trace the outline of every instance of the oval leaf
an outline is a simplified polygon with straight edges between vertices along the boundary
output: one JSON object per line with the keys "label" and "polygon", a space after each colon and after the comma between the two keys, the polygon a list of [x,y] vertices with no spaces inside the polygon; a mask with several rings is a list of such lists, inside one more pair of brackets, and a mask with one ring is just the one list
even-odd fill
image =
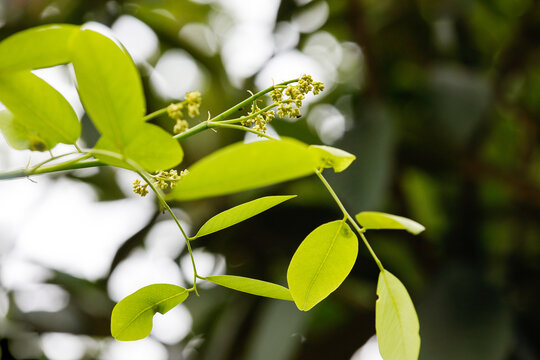
{"label": "oval leaf", "polygon": [[31,70],[41,68],[49,67],[70,62],[70,53],[68,48],[71,37],[79,30],[79,26],[69,25],[60,25],[55,24],[41,26],[19,32],[7,38],[0,43],[0,72],[10,72],[22,70]]}
{"label": "oval leaf", "polygon": [[288,289],[282,286],[272,283],[255,279],[247,278],[238,276],[224,275],[214,276],[206,277],[205,279],[215,284],[235,290],[259,296],[291,301],[293,300]]}
{"label": "oval leaf", "polygon": [[312,145],[308,148],[319,158],[319,167],[326,168],[333,168],[334,172],[338,173],[344,171],[356,158],[356,156],[343,150],[336,148],[328,146],[320,145]]}
{"label": "oval leaf", "polygon": [[[120,149],[115,146],[114,141],[107,137],[101,137],[94,148],[98,150],[105,150],[118,154],[120,158],[127,158],[134,161],[146,170],[152,172],[172,168],[181,162],[183,158],[183,151],[179,143],[169,134],[164,130],[157,126],[152,124],[141,124],[140,130],[128,144],[125,149]],[[109,165],[131,169],[131,168],[126,162],[114,157],[101,154],[94,154],[95,157]]]}
{"label": "oval leaf", "polygon": [[245,220],[261,213],[279,204],[296,196],[297,195],[291,195],[289,196],[270,196],[264,197],[245,203],[224,211],[216,215],[207,221],[199,230],[195,237],[195,238],[210,234],[239,223]]}
{"label": "oval leaf", "polygon": [[233,193],[293,179],[313,174],[317,164],[314,157],[308,150],[307,145],[296,140],[285,138],[281,140],[260,141],[246,144],[238,143],[225,147],[202,159],[191,167],[188,174],[179,182],[174,191],[170,194],[171,198],[178,200],[190,200]]}
{"label": "oval leaf", "polygon": [[30,131],[19,122],[14,121],[14,116],[9,110],[5,109],[0,111],[0,129],[9,145],[13,148],[19,150],[31,149],[32,150],[38,150],[40,147],[44,149],[47,147],[46,142],[38,136]]}
{"label": "oval leaf", "polygon": [[367,212],[362,212],[356,215],[356,219],[362,227],[369,230],[372,229],[396,229],[405,230],[415,235],[419,234],[425,230],[424,226],[410,219],[395,215],[379,212],[373,212],[369,211]]}
{"label": "oval leaf", "polygon": [[412,301],[405,287],[394,275],[384,269],[379,276],[377,290],[378,299],[376,303],[376,330],[380,353],[384,359],[417,360],[419,355],[420,347],[419,324],[418,318]]}
{"label": "oval leaf", "polygon": [[164,314],[185,300],[189,294],[187,290],[179,286],[168,284],[153,284],[140,289],[134,293],[123,299],[114,307],[111,318],[111,330],[112,336],[118,340],[125,341],[138,340],[147,337],[150,333],[152,329],[152,319],[156,312]]}
{"label": "oval leaf", "polygon": [[325,298],[342,283],[350,272],[356,260],[358,249],[358,239],[344,220],[324,224],[318,227],[307,236],[296,251],[290,263],[287,274],[287,278],[291,294],[297,306],[301,310],[307,311]]}
{"label": "oval leaf", "polygon": [[88,114],[102,135],[112,140],[115,147],[123,150],[140,129],[140,124],[144,123],[145,103],[141,80],[137,69],[127,51],[114,41],[103,35],[88,29],[83,29],[74,36],[71,45],[71,55],[76,76],[78,89],[81,100]]}
{"label": "oval leaf", "polygon": [[[7,131],[16,131],[21,136],[25,130],[29,135],[39,139],[44,143],[44,147],[33,149],[43,151],[52,148],[58,143],[74,144],[80,135],[81,126],[73,109],[63,96],[42,79],[30,72],[17,72],[0,74],[0,100],[7,108],[12,115],[11,124],[20,130],[12,129]],[[30,144],[34,138],[29,140]]]}
{"label": "oval leaf", "polygon": [[149,171],[157,171],[171,168],[179,164],[183,159],[183,151],[178,141],[164,130],[156,125],[144,123],[138,132],[130,141],[127,145],[124,152],[125,155],[136,162],[145,169]]}

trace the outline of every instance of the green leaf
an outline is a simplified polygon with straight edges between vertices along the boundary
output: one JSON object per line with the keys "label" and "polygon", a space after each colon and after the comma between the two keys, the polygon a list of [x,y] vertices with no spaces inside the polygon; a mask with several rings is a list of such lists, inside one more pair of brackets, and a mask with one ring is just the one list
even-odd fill
{"label": "green leaf", "polygon": [[136,162],[148,171],[157,171],[171,168],[179,164],[183,158],[183,151],[178,141],[163,129],[155,125],[145,123],[128,144],[125,149],[125,155]]}
{"label": "green leaf", "polygon": [[[107,137],[101,137],[93,149],[110,151],[122,158],[127,158],[134,161],[146,170],[152,172],[172,168],[181,162],[183,158],[183,151],[179,143],[169,134],[158,126],[151,124],[142,124],[139,128],[140,130],[135,134],[133,139],[129,142],[124,150],[115,147],[114,141]],[[114,157],[96,153],[95,157],[110,165],[120,167],[128,168],[134,170],[125,162]]]}
{"label": "green leaf", "polygon": [[255,279],[247,278],[238,276],[224,275],[214,276],[206,277],[205,279],[215,284],[235,290],[259,296],[291,301],[293,300],[288,289],[282,286],[272,283]]}
{"label": "green leaf", "polygon": [[15,34],[0,42],[0,72],[10,72],[22,70],[31,70],[41,68],[49,67],[70,62],[70,53],[68,48],[71,37],[79,30],[79,26],[54,24],[35,27]]}
{"label": "green leaf", "polygon": [[126,50],[114,41],[101,34],[87,29],[83,29],[73,37],[71,45],[71,54],[81,100],[88,114],[102,135],[112,140],[114,147],[123,150],[140,129],[140,125],[144,123],[145,103],[141,80],[136,67]]}
{"label": "green leaf", "polygon": [[264,197],[245,203],[224,211],[216,215],[207,221],[199,230],[195,237],[196,238],[213,233],[236,224],[261,213],[279,204],[296,196],[297,195],[292,195],[288,196],[270,196]]}
{"label": "green leaf", "polygon": [[169,197],[178,200],[190,200],[233,193],[289,180],[313,174],[317,164],[314,157],[308,150],[307,145],[293,139],[285,138],[281,140],[260,141],[251,143],[237,143],[223,148],[204,158],[189,168],[189,172],[178,184]]}
{"label": "green leaf", "polygon": [[14,121],[14,116],[8,109],[0,110],[0,128],[9,145],[13,148],[18,150],[33,149],[31,150],[46,149],[47,145],[43,140],[36,135],[31,133],[28,129],[18,122]]}
{"label": "green leaf", "polygon": [[356,158],[356,156],[345,151],[340,149],[328,146],[320,145],[310,145],[309,150],[313,152],[318,157],[319,161],[319,167],[328,168],[332,167],[336,173],[344,171]]}
{"label": "green leaf", "polygon": [[[71,47],[74,67],[77,79],[79,93],[84,106],[89,115],[102,135],[95,149],[112,151],[134,161],[150,172],[174,167],[183,160],[183,151],[178,142],[164,130],[154,125],[144,123],[145,103],[141,81],[136,67],[126,50],[114,41],[101,34],[84,28],[73,39]],[[102,155],[96,155],[102,160],[112,165],[126,167],[124,163],[114,158]]]}
{"label": "green leaf", "polygon": [[291,294],[297,306],[301,310],[307,311],[321,301],[338,288],[350,272],[356,260],[358,249],[358,239],[343,219],[323,224],[310,233],[301,244],[293,256],[288,269],[287,278]]}
{"label": "green leaf", "polygon": [[355,216],[357,221],[361,224],[363,228],[370,230],[371,229],[396,229],[405,230],[415,235],[419,234],[425,230],[424,226],[410,219],[395,215],[379,212],[366,211],[368,212],[361,212]]}
{"label": "green leaf", "polygon": [[134,293],[123,299],[114,307],[111,318],[111,330],[112,336],[118,340],[125,341],[138,340],[147,337],[150,333],[152,329],[152,320],[154,315],[158,312],[164,314],[185,300],[189,294],[187,290],[179,286],[168,284],[153,284],[140,289]]}
{"label": "green leaf", "polygon": [[378,299],[376,303],[376,330],[380,353],[384,359],[417,360],[419,355],[420,346],[419,323],[417,315],[413,304],[405,287],[394,275],[384,269],[379,276],[377,290]]}
{"label": "green leaf", "polygon": [[64,97],[42,79],[30,72],[19,71],[7,74],[0,74],[0,100],[13,116],[9,121],[4,121],[4,127],[8,127],[7,131],[13,139],[13,134],[17,134],[17,146],[24,146],[23,135],[28,135],[28,148],[32,148],[35,141],[39,139],[40,145],[33,149],[43,151],[52,148],[58,143],[74,144],[80,135],[81,126],[73,109]]}

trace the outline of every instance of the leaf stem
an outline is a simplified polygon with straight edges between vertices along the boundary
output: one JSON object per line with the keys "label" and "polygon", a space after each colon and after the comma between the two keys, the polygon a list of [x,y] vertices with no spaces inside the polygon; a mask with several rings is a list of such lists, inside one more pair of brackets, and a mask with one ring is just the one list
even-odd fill
{"label": "leaf stem", "polygon": [[354,218],[350,216],[350,215],[329,183],[327,181],[322,174],[321,170],[317,169],[314,171],[329,192],[338,206],[341,210],[344,216],[353,226],[360,236],[371,255],[374,260],[381,271],[385,270],[381,262],[376,255],[366,238],[364,234],[365,230],[360,227],[356,222]]}
{"label": "leaf stem", "polygon": [[197,276],[198,276],[191,246],[188,239],[189,239],[179,220],[174,213],[171,208],[165,200],[162,191],[156,187],[154,185],[149,178],[148,173],[137,163],[111,151],[91,149],[93,150],[87,150],[87,153],[92,154],[100,154],[112,157],[123,162],[136,172],[148,185],[152,190],[156,196],[160,204],[171,216],[184,237],[191,260],[194,273],[194,277],[193,288],[197,296],[199,296],[196,285]]}
{"label": "leaf stem", "polygon": [[145,122],[161,115],[167,113],[168,106],[163,108],[159,109],[151,113],[146,115],[143,119]]}
{"label": "leaf stem", "polygon": [[209,128],[209,120],[202,122],[191,128],[179,134],[174,135],[173,138],[177,139],[179,141],[192,136],[205,130]]}
{"label": "leaf stem", "polygon": [[[138,173],[149,186],[155,194],[158,199],[160,203],[167,211],[171,216],[184,237],[186,244],[191,260],[194,273],[193,288],[197,296],[199,296],[197,289],[196,283],[198,275],[194,258],[189,239],[185,231],[181,225],[179,220],[174,213],[168,204],[165,200],[163,195],[161,191],[157,188],[154,185],[150,180],[143,169],[139,168],[136,172]],[[132,166],[132,161],[127,162]]]}
{"label": "leaf stem", "polygon": [[248,127],[243,126],[239,125],[227,124],[220,122],[218,123],[210,123],[209,126],[211,128],[226,128],[244,131],[253,133],[261,137],[264,137],[270,140],[276,140],[276,139],[266,134]]}

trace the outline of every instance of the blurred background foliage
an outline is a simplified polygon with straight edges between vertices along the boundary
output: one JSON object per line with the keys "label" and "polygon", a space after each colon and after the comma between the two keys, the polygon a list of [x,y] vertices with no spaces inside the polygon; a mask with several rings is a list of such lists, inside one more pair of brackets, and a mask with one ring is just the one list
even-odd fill
{"label": "blurred background foliage", "polygon": [[[377,0],[191,1],[156,0],[136,1],[4,0],[0,1],[0,40],[18,31],[41,24],[99,22],[126,36],[126,46],[130,51],[129,34],[141,27],[155,34],[156,48],[148,53],[132,54],[140,69],[146,91],[148,111],[153,111],[197,88],[203,93],[202,121],[208,112],[215,115],[246,97],[246,89],[254,90],[308,72],[328,85],[322,97],[312,99],[297,122],[276,119],[272,124],[280,135],[293,136],[307,142],[332,144],[357,155],[357,161],[343,174],[328,176],[350,211],[379,210],[411,217],[428,228],[418,237],[392,231],[367,234],[385,266],[403,280],[415,302],[421,322],[421,360],[540,359],[538,328],[540,321],[540,143],[540,3],[532,0],[416,1]],[[291,303],[267,300],[214,287],[201,290],[200,298],[191,297],[185,304],[192,319],[185,334],[178,337],[154,336],[152,359],[377,359],[357,351],[374,333],[374,309],[377,268],[363,247],[349,279],[333,294],[309,313],[298,312]],[[107,286],[111,276],[126,260],[148,247],[145,238],[164,218],[156,208],[144,224],[118,247],[107,275],[91,280],[55,269],[45,281],[68,292],[70,300],[58,311],[22,311],[13,290],[4,284],[0,293],[0,349],[3,359],[91,359],[95,358],[122,359],[136,343],[125,344],[124,355],[110,351],[109,318],[113,304]],[[298,198],[236,227],[199,239],[194,245],[201,257],[215,256],[208,272],[219,271],[284,283],[287,264],[301,240],[320,223],[340,218],[339,212],[315,177],[231,196],[174,205],[196,228],[215,213],[263,194],[299,194]],[[104,168],[88,177],[65,173],[54,178],[89,183],[101,202],[112,202],[128,195],[113,170]],[[183,142],[186,156],[184,167],[223,145],[243,139],[243,133],[209,131]],[[83,115],[84,139],[91,146],[98,135]],[[164,117],[156,121],[169,130],[173,122]],[[135,26],[120,32],[122,21]],[[175,256],[175,265],[181,264],[184,252]],[[10,253],[0,254],[4,262]]]}

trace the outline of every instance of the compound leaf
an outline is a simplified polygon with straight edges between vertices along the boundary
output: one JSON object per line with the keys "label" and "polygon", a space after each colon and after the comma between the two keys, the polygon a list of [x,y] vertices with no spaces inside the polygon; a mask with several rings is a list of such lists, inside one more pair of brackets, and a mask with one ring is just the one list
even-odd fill
{"label": "compound leaf", "polygon": [[380,353],[384,359],[418,360],[420,347],[419,324],[417,315],[413,304],[405,287],[394,275],[384,269],[379,276],[377,290],[378,299],[376,303],[376,330]]}
{"label": "compound leaf", "polygon": [[3,128],[8,127],[7,131],[13,139],[13,134],[17,134],[17,146],[24,146],[23,136],[28,135],[28,148],[43,151],[50,149],[58,143],[74,144],[80,135],[81,126],[73,109],[64,97],[42,79],[30,72],[20,71],[0,74],[0,100],[7,108],[11,114],[11,119],[3,121]]}
{"label": "compound leaf", "polygon": [[259,296],[291,301],[293,300],[288,289],[282,286],[268,282],[244,277],[227,275],[220,275],[207,277],[205,279],[215,284],[235,290]]}
{"label": "compound leaf", "polygon": [[309,150],[313,152],[317,156],[319,160],[319,167],[328,168],[333,168],[336,173],[344,171],[356,158],[356,156],[343,150],[333,147],[321,145],[310,145]]}
{"label": "compound leaf", "polygon": [[358,241],[356,236],[343,220],[326,223],[318,227],[307,236],[297,249],[289,265],[287,276],[288,283],[291,294],[299,310],[307,311],[325,298],[336,289],[345,279],[350,272],[356,260],[358,249]]}
{"label": "compound leaf", "polygon": [[113,40],[97,32],[87,29],[82,29],[73,38],[71,44],[71,54],[81,100],[87,112],[102,136],[110,138],[116,148],[123,150],[140,129],[144,122],[145,104],[143,90],[138,71],[127,51]]}
{"label": "compound leaf", "polygon": [[142,288],[123,299],[114,307],[111,318],[111,333],[117,340],[126,341],[138,340],[146,337],[151,333],[153,316],[158,312],[164,314],[185,300],[189,293],[185,288],[179,286],[168,284],[154,284]]}
{"label": "compound leaf", "polygon": [[307,145],[294,139],[285,138],[281,140],[260,141],[251,143],[236,143],[221,149],[204,158],[189,168],[189,172],[178,184],[169,197],[178,200],[190,200],[233,193],[293,179],[313,174],[317,166],[314,156],[308,150]]}
{"label": "compound leaf", "polygon": [[405,230],[415,235],[419,234],[425,230],[424,226],[410,219],[395,215],[379,212],[366,211],[360,213],[355,216],[357,221],[361,224],[363,228],[370,230],[371,229],[396,229]]}
{"label": "compound leaf", "polygon": [[264,197],[245,203],[224,211],[216,215],[207,221],[199,230],[195,237],[195,238],[210,234],[239,223],[245,220],[261,213],[279,204],[296,196],[297,195],[290,195],[288,196],[270,196]]}
{"label": "compound leaf", "polygon": [[70,62],[69,42],[72,36],[79,30],[78,26],[62,24],[51,24],[37,27],[19,32],[7,38],[0,43],[0,72],[12,72],[22,70],[31,70],[41,68],[49,67]]}

